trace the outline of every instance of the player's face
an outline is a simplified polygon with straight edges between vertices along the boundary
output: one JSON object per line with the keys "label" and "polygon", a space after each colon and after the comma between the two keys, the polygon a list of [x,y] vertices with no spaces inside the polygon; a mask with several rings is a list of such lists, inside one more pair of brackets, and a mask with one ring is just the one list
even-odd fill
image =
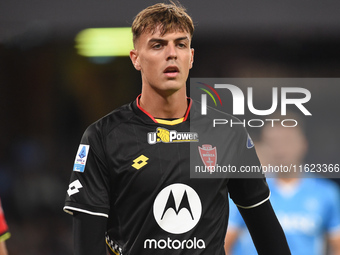
{"label": "player's face", "polygon": [[302,129],[297,128],[277,126],[278,127],[270,127],[268,126],[264,128],[262,138],[263,144],[266,148],[266,156],[269,163],[276,165],[280,165],[289,166],[292,164],[301,164],[303,160],[306,153],[307,147],[307,142],[301,130]]}
{"label": "player's face", "polygon": [[192,68],[193,60],[194,50],[190,48],[191,44],[191,39],[190,34],[186,32],[174,31],[161,35],[158,28],[154,33],[143,33],[137,41],[135,47],[135,49],[130,52],[131,59],[136,69],[141,71],[143,87],[147,86],[152,89],[161,93],[171,93],[181,89],[185,90],[186,81],[190,70]]}

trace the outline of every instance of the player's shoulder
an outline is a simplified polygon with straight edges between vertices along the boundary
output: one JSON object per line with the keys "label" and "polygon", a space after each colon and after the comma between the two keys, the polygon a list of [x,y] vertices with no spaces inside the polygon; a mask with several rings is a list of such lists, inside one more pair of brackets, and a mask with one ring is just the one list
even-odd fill
{"label": "player's shoulder", "polygon": [[337,184],[333,181],[329,179],[325,178],[314,178],[315,185],[321,189],[319,190],[326,190],[330,192],[338,192],[339,190],[339,188]]}
{"label": "player's shoulder", "polygon": [[193,104],[193,108],[196,114],[201,114],[199,115],[206,116],[212,118],[220,118],[233,119],[237,120],[238,119],[234,116],[226,112],[222,111],[219,110],[208,105],[207,108],[207,113],[203,115],[201,112],[202,106],[201,102],[200,102],[196,100],[192,99]]}
{"label": "player's shoulder", "polygon": [[86,136],[91,136],[99,133],[103,135],[107,135],[108,134],[113,130],[118,127],[122,124],[126,123],[133,119],[135,115],[132,109],[131,103],[128,103],[117,108],[88,126],[84,134],[88,135]]}
{"label": "player's shoulder", "polygon": [[301,180],[303,180],[306,192],[315,194],[317,196],[323,197],[325,200],[332,199],[335,197],[339,197],[340,193],[339,194],[340,191],[338,185],[333,181],[329,179],[325,178],[304,178]]}
{"label": "player's shoulder", "polygon": [[210,106],[207,106],[206,114],[203,115],[201,112],[201,102],[192,99],[193,103],[194,119],[199,122],[207,122],[208,125],[213,125],[215,130],[219,132],[223,130],[228,131],[234,133],[243,134],[247,134],[247,132],[245,126],[244,120],[242,121],[238,118],[233,115],[223,111],[221,111],[217,109]]}

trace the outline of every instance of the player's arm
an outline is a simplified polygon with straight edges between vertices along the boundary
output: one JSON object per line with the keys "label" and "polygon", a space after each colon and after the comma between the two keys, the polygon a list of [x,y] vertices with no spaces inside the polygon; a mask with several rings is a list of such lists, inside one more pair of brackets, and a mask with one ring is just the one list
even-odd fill
{"label": "player's arm", "polygon": [[[0,235],[0,255],[8,255],[7,249],[5,241],[6,240],[10,237],[10,233],[8,232],[8,228],[6,222],[5,222],[3,214],[0,217],[0,229],[3,230],[7,231],[1,234]],[[1,206],[0,209],[1,211]]]}
{"label": "player's arm", "polygon": [[231,251],[239,235],[239,230],[236,228],[228,228],[227,233],[225,238],[225,242],[224,247],[226,255],[230,255],[231,253]]}
{"label": "player's arm", "polygon": [[325,197],[328,205],[327,212],[328,212],[327,216],[325,215],[326,224],[327,228],[327,240],[331,255],[340,255],[340,200],[340,196],[339,187],[335,183],[331,182],[327,182],[327,186],[322,190],[326,193]]}
{"label": "player's arm", "polygon": [[64,211],[73,215],[74,249],[76,255],[106,255],[105,234],[107,220],[109,216],[110,204],[110,183],[108,170],[104,148],[103,141],[104,134],[102,132],[103,128],[100,122],[96,122],[88,127],[83,136],[77,152],[70,180],[70,184],[66,195]]}
{"label": "player's arm", "polygon": [[281,226],[276,216],[269,200],[258,206],[250,208],[244,208],[238,207],[239,210],[247,226],[253,240],[255,246],[259,255],[290,255],[291,253],[287,243],[286,238],[283,231]]}
{"label": "player's arm", "polygon": [[106,255],[105,233],[107,221],[107,217],[95,216],[84,213],[75,212],[73,216],[74,245],[74,255]]}
{"label": "player's arm", "polygon": [[[237,206],[239,211],[243,218],[246,224],[258,253],[261,255],[290,255],[291,253],[285,236],[281,226],[276,216],[269,200],[270,192],[264,174],[261,172],[247,173],[249,172],[242,172],[242,178],[231,178],[228,183],[228,187],[231,198]],[[256,153],[253,142],[247,132],[244,131],[239,134],[238,140],[241,142],[238,145],[238,158],[235,165],[240,169],[245,166],[255,166],[262,167]]]}
{"label": "player's arm", "polygon": [[331,253],[333,255],[340,255],[340,233],[337,233],[337,234],[329,236],[328,238],[328,242],[330,247]]}
{"label": "player's arm", "polygon": [[0,241],[0,255],[8,255],[8,254],[5,241]]}
{"label": "player's arm", "polygon": [[230,255],[234,246],[238,239],[241,232],[244,228],[246,228],[245,224],[238,210],[236,205],[233,202],[229,201],[229,218],[228,227],[225,239],[225,243],[224,247],[226,255]]}

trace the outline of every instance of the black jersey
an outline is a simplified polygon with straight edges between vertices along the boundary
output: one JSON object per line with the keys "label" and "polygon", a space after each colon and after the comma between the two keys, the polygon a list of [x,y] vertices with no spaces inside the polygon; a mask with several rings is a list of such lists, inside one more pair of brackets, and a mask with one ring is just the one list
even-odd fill
{"label": "black jersey", "polygon": [[224,254],[224,239],[227,227],[229,210],[228,199],[228,191],[236,204],[245,207],[255,206],[269,199],[269,190],[264,178],[191,178],[190,171],[195,165],[205,165],[211,162],[224,166],[260,165],[254,149],[247,145],[248,135],[243,127],[223,127],[223,134],[212,127],[211,116],[216,116],[225,119],[227,115],[209,108],[210,113],[206,116],[200,115],[200,103],[188,99],[189,107],[184,118],[171,121],[157,120],[139,106],[138,99],[118,109],[91,125],[84,134],[77,153],[64,208],[68,212],[77,211],[108,218],[106,241],[112,254],[136,255],[151,254],[189,254],[220,255]]}

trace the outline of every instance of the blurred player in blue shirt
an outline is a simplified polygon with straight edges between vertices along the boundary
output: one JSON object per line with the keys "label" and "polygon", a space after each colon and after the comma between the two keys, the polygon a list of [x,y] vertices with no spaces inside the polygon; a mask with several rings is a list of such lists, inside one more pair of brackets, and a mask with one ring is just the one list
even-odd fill
{"label": "blurred player in blue shirt", "polygon": [[[277,178],[268,178],[267,181],[271,191],[271,202],[285,233],[290,248],[293,255],[316,255],[327,254],[327,248],[332,255],[340,255],[340,199],[338,186],[328,179],[316,178],[301,178],[301,173],[277,173]],[[270,123],[264,127],[259,143],[256,146],[262,165],[267,166],[294,165],[298,166],[302,163],[307,151],[307,142],[300,124],[293,128],[285,127],[275,124],[273,128]],[[231,200],[230,205],[229,227],[226,238],[225,246],[227,255],[248,255],[257,254],[248,231],[243,220],[239,213],[235,205]],[[288,118],[294,119],[299,118],[295,115]],[[301,123],[301,119],[297,122]]]}

